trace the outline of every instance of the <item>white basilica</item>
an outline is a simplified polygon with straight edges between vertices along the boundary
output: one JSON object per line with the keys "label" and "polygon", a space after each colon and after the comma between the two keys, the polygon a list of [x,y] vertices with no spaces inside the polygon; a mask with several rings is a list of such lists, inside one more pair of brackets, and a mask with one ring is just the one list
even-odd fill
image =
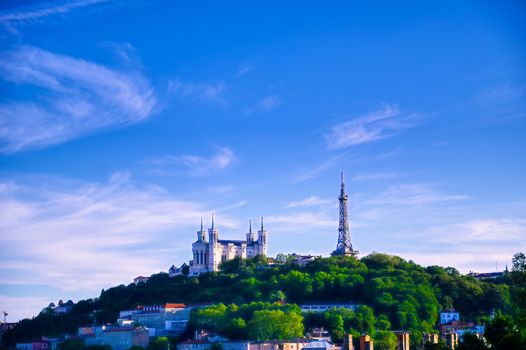
{"label": "white basilica", "polygon": [[219,240],[219,230],[214,225],[214,219],[212,215],[212,224],[208,231],[208,238],[206,232],[203,228],[203,224],[201,219],[201,229],[197,233],[197,241],[192,244],[193,260],[190,261],[189,276],[196,276],[203,273],[219,270],[219,264],[224,261],[232,259],[236,257],[249,258],[259,255],[267,255],[267,232],[264,228],[263,223],[263,218],[261,218],[261,228],[257,233],[257,241],[255,234],[252,230],[251,223],[249,225],[249,231],[246,235],[246,240]]}

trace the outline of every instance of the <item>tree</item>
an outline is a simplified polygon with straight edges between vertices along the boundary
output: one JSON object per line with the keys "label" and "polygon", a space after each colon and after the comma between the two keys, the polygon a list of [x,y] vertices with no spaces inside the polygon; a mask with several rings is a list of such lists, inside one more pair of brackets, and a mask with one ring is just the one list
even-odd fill
{"label": "tree", "polygon": [[259,341],[273,339],[283,340],[302,337],[304,330],[302,320],[302,316],[294,312],[286,313],[281,310],[260,310],[255,312],[251,320],[249,321],[247,326],[249,338],[259,340]]}
{"label": "tree", "polygon": [[512,259],[513,267],[512,266],[512,271],[522,272],[526,272],[526,256],[524,253],[520,252],[515,254]]}
{"label": "tree", "polygon": [[67,340],[61,343],[59,343],[58,348],[60,350],[82,350],[86,348],[84,341],[75,339],[70,339],[72,340]]}
{"label": "tree", "polygon": [[510,316],[497,315],[486,327],[484,336],[495,350],[518,350],[526,348],[526,342],[523,338],[522,340],[520,331]]}
{"label": "tree", "polygon": [[397,345],[397,338],[395,334],[393,332],[389,331],[378,331],[375,336],[374,339],[374,348],[380,350],[392,350],[396,349]]}
{"label": "tree", "polygon": [[458,345],[457,350],[487,350],[489,349],[485,342],[482,338],[479,338],[476,334],[470,333],[464,333],[463,337],[462,338],[462,342]]}

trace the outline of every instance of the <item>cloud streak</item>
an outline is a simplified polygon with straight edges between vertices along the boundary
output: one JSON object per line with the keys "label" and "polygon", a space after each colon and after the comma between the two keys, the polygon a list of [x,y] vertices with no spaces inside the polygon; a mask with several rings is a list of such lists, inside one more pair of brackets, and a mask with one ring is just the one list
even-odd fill
{"label": "cloud streak", "polygon": [[433,185],[416,183],[417,184],[402,184],[390,187],[384,192],[368,200],[363,204],[372,205],[424,205],[437,202],[452,201],[456,201],[468,199],[468,196],[463,194],[445,194],[435,189]]}
{"label": "cloud streak", "polygon": [[299,201],[294,201],[290,202],[287,206],[287,208],[303,207],[307,207],[318,206],[327,205],[332,203],[335,201],[332,199],[327,199],[320,198],[316,196],[311,196]]}
{"label": "cloud streak", "polygon": [[[72,294],[95,296],[102,288],[121,283],[128,283],[138,274],[148,275],[166,269],[171,263],[181,263],[185,260],[201,216],[205,216],[214,211],[204,203],[177,199],[159,187],[133,182],[126,173],[116,173],[107,182],[99,183],[74,182],[52,178],[42,178],[34,179],[38,186],[33,185],[3,182],[0,187],[0,246],[10,248],[3,252],[0,261],[0,276],[3,283],[59,286],[63,291],[49,291],[51,302]],[[224,212],[229,208],[214,208],[222,213],[220,220],[221,228],[235,228],[238,224]],[[47,304],[41,303],[38,308],[33,307],[34,314]],[[0,287],[0,299],[5,300],[5,296]]]}
{"label": "cloud streak", "polygon": [[171,175],[182,172],[190,176],[206,176],[215,174],[226,170],[238,162],[234,152],[229,147],[217,147],[215,153],[209,156],[192,155],[188,154],[184,155],[168,155],[155,158],[148,162],[152,164],[156,167],[151,171],[155,174],[162,175]]}
{"label": "cloud streak", "polygon": [[53,2],[23,7],[10,11],[0,12],[0,24],[7,24],[11,23],[16,24],[22,24],[31,23],[39,19],[55,15],[62,15],[80,8],[91,6],[108,2],[113,0],[78,0],[76,1],[69,1]]}
{"label": "cloud streak", "polygon": [[343,122],[335,125],[331,128],[330,132],[325,135],[328,149],[339,149],[392,137],[416,125],[420,115],[413,113],[408,113],[402,112],[396,105],[384,105],[382,109]]}
{"label": "cloud streak", "polygon": [[141,122],[151,116],[157,101],[155,94],[147,79],[137,72],[121,72],[93,62],[54,53],[30,46],[21,46],[0,55],[0,78],[14,84],[20,89],[24,89],[31,98],[25,101],[10,101],[0,104],[0,152],[11,153],[30,148],[38,148],[60,143],[98,131]]}
{"label": "cloud streak", "polygon": [[215,82],[187,82],[177,79],[173,79],[168,82],[168,91],[176,96],[181,98],[196,99],[200,101],[215,103],[221,105],[227,105],[223,95],[227,88],[223,81]]}
{"label": "cloud streak", "polygon": [[277,96],[267,96],[263,98],[262,98],[252,107],[246,110],[245,115],[249,115],[257,112],[261,112],[270,111],[275,109],[279,107],[282,103],[281,99]]}

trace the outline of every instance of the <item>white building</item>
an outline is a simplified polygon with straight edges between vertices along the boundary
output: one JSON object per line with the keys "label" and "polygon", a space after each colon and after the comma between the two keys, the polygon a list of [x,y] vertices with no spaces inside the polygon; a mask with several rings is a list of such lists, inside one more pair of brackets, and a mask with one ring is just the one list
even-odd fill
{"label": "white building", "polygon": [[267,252],[267,232],[264,228],[263,223],[263,218],[261,218],[261,228],[257,233],[257,240],[256,235],[252,230],[251,222],[249,226],[249,231],[246,235],[246,240],[219,240],[219,230],[214,225],[214,220],[212,215],[212,226],[208,230],[208,238],[201,222],[201,230],[197,232],[197,241],[192,244],[193,260],[190,261],[189,276],[196,276],[207,272],[218,271],[220,263],[229,260],[239,257],[243,259],[254,257],[258,255],[266,256]]}

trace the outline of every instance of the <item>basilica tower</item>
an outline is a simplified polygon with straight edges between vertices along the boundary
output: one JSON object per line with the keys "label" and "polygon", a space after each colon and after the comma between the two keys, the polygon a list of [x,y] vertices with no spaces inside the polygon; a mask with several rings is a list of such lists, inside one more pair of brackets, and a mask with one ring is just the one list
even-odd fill
{"label": "basilica tower", "polygon": [[348,196],[345,189],[344,179],[344,175],[342,171],[341,176],[341,189],[339,197],[339,218],[338,241],[337,246],[335,251],[333,251],[331,255],[336,256],[351,256],[356,257],[359,251],[353,250],[352,246],[350,232],[348,216]]}

